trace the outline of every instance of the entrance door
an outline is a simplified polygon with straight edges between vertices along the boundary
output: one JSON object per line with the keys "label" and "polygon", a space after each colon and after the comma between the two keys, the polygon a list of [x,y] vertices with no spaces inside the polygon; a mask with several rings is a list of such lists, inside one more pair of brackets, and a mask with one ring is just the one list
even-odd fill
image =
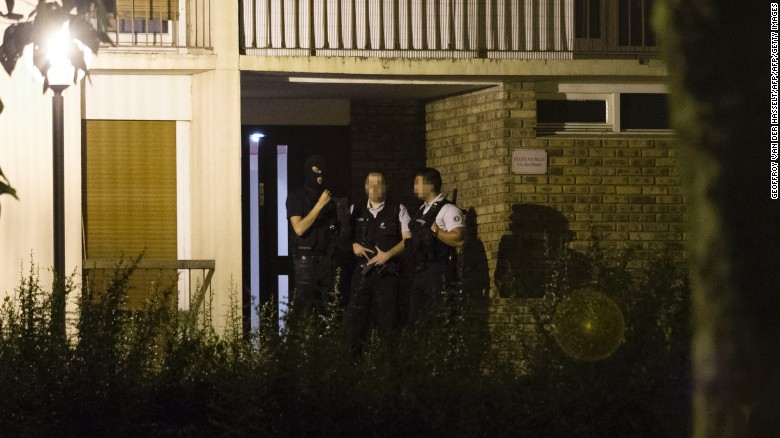
{"label": "entrance door", "polygon": [[350,191],[350,131],[348,126],[243,126],[243,133],[243,241],[244,276],[243,283],[244,329],[256,328],[259,320],[257,313],[257,306],[271,306],[275,318],[284,313],[294,283],[289,246],[291,229],[287,220],[285,203],[288,193],[303,186],[304,162],[309,155],[318,154],[325,158],[329,167],[326,184],[340,210],[345,212]]}

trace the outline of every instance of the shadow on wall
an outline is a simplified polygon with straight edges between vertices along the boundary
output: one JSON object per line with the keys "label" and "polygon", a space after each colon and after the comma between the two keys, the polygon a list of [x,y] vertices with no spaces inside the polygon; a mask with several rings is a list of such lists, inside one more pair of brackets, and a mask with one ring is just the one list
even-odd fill
{"label": "shadow on wall", "polygon": [[472,298],[489,298],[490,286],[489,270],[486,253],[484,245],[478,236],[476,213],[475,209],[471,207],[465,213],[466,234],[461,256],[462,270],[462,288],[465,294]]}
{"label": "shadow on wall", "polygon": [[585,284],[590,277],[588,257],[568,248],[568,243],[574,239],[574,233],[569,230],[568,220],[558,211],[549,207],[532,204],[513,204],[510,219],[510,235],[502,237],[499,246],[497,265],[495,273],[495,282],[500,297],[511,297],[534,298],[542,297],[548,288],[561,286],[576,288]]}

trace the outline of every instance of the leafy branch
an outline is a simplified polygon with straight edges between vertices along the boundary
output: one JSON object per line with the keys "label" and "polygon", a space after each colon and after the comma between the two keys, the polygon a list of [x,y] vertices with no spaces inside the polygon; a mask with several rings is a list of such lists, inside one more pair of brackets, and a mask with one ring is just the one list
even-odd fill
{"label": "leafy branch", "polygon": [[[67,23],[69,32],[72,36],[66,47],[67,56],[74,68],[74,83],[80,70],[86,72],[87,68],[84,53],[79,44],[96,54],[101,43],[113,44],[106,31],[109,20],[109,13],[116,13],[116,5],[114,0],[61,0],[61,2],[46,0],[39,0],[36,6],[27,17],[14,11],[16,0],[5,0],[6,13],[0,12],[0,17],[12,22],[5,30],[0,48],[0,64],[10,76],[28,46],[32,46],[33,63],[44,79],[43,93],[50,87],[47,76],[51,64],[46,54],[46,43],[51,35],[62,28]],[[0,169],[0,195],[8,194],[18,199],[15,190]],[[3,109],[3,104],[0,100],[0,114]]]}
{"label": "leafy branch", "polygon": [[4,194],[8,194],[12,196],[18,200],[15,189],[11,187],[9,182],[3,173],[1,168],[0,170],[0,195]]}

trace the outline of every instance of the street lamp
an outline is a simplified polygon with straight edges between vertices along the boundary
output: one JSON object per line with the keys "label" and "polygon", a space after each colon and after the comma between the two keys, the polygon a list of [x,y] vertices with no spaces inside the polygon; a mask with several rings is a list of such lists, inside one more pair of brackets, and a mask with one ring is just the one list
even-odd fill
{"label": "street lamp", "polygon": [[47,41],[44,51],[48,64],[48,68],[45,73],[48,86],[53,92],[52,100],[53,150],[53,208],[54,270],[55,277],[53,311],[60,316],[58,323],[64,331],[65,287],[65,231],[64,170],[64,104],[62,92],[68,88],[70,84],[83,78],[85,72],[72,64],[71,57],[73,50],[79,50],[83,52],[85,63],[89,61],[91,53],[81,42],[73,38],[69,31],[69,23],[65,22]]}

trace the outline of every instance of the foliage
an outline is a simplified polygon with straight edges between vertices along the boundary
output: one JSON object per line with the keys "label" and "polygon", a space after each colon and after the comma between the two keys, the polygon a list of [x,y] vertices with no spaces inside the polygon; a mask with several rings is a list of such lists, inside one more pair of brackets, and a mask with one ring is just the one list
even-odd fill
{"label": "foliage", "polygon": [[[32,44],[33,50],[33,62],[44,78],[44,92],[49,88],[47,74],[50,64],[45,52],[47,41],[53,33],[62,28],[64,23],[68,23],[73,40],[68,41],[67,54],[73,66],[83,71],[87,70],[84,54],[76,44],[75,39],[96,54],[101,43],[113,44],[105,31],[108,20],[107,11],[103,0],[64,0],[57,2],[40,0],[24,22],[16,13],[17,21],[6,28],[0,48],[0,63],[9,75],[13,72],[26,47]],[[88,20],[88,14],[95,12],[96,19],[96,27]],[[9,13],[13,13],[14,1],[6,0]]]}
{"label": "foliage", "polygon": [[608,259],[595,248],[590,255],[594,266],[592,286],[618,303],[626,322],[624,342],[610,358],[596,362],[578,361],[565,355],[557,346],[554,339],[555,327],[552,317],[556,307],[571,291],[564,287],[549,291],[535,310],[542,325],[541,340],[531,359],[531,375],[550,390],[544,394],[562,414],[549,424],[545,436],[690,436],[690,391],[689,320],[690,290],[683,265],[672,256],[672,249],[647,263],[647,268],[638,273],[628,270],[630,258]]}
{"label": "foliage", "polygon": [[[125,311],[126,286],[135,264],[117,266],[113,282],[97,296],[83,291],[70,340],[59,337],[52,326],[49,295],[39,286],[34,268],[23,280],[13,300],[7,299],[0,310],[0,369],[7,383],[0,386],[0,427],[7,435],[96,436],[361,436],[387,437],[406,436],[682,436],[687,434],[687,285],[678,267],[661,258],[639,279],[630,275],[620,265],[604,262],[597,280],[624,311],[629,322],[625,342],[610,359],[595,363],[581,363],[564,356],[543,328],[529,353],[530,373],[518,372],[499,350],[490,347],[498,331],[522,338],[528,333],[510,321],[492,331],[494,338],[487,338],[486,321],[468,310],[475,306],[470,298],[450,292],[442,313],[419,327],[408,327],[385,339],[370,338],[361,356],[353,356],[341,323],[342,311],[336,298],[323,315],[297,315],[294,310],[277,325],[271,308],[262,308],[261,327],[244,336],[235,298],[231,307],[232,317],[221,335],[189,322],[196,319],[171,308],[170,291],[153,291],[144,311]],[[536,307],[540,323],[549,325],[551,309]],[[550,287],[545,302],[549,306],[556,300]]]}
{"label": "foliage", "polygon": [[0,195],[8,194],[14,197],[14,198],[18,199],[15,189],[11,187],[9,182],[3,173],[1,168],[0,171]]}
{"label": "foliage", "polygon": [[[43,92],[49,88],[47,74],[50,64],[45,52],[45,47],[47,40],[55,30],[61,29],[64,23],[69,23],[69,31],[73,37],[96,54],[101,43],[113,44],[106,32],[108,21],[108,12],[115,12],[115,2],[100,0],[67,0],[55,1],[39,0],[35,8],[26,18],[22,15],[14,12],[15,0],[5,0],[7,12],[0,15],[13,23],[6,28],[0,48],[0,62],[7,74],[11,75],[27,47],[32,45],[33,63],[44,78]],[[69,41],[67,49],[69,58],[74,68],[74,82],[79,71],[87,71],[84,53],[80,50],[75,41]],[[0,170],[0,195],[9,194],[16,198],[16,192]],[[91,14],[95,16],[94,25],[88,18]],[[4,105],[0,99],[0,114]]]}

